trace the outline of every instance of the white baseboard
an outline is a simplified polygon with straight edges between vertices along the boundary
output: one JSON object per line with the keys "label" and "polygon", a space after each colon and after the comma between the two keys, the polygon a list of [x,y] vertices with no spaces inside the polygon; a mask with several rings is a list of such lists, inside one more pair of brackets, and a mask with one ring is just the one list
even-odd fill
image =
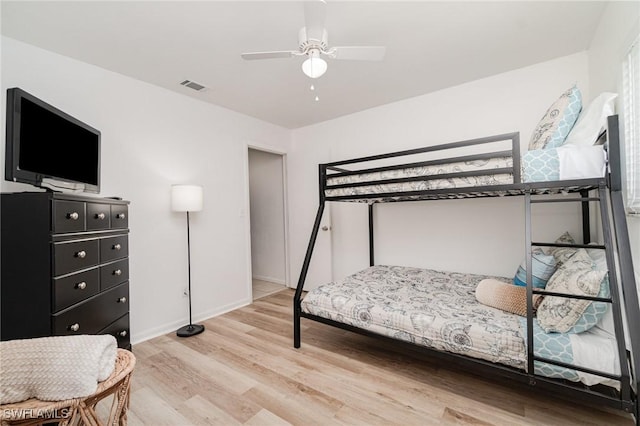
{"label": "white baseboard", "polygon": [[[138,344],[151,339],[174,331],[183,326],[188,324],[188,317],[187,319],[175,321],[151,328],[140,332],[132,333],[131,338],[132,345]],[[193,318],[194,323],[204,321],[209,319],[248,305],[253,302],[252,300],[246,299],[241,301],[199,313],[195,314]]]}
{"label": "white baseboard", "polygon": [[286,284],[285,280],[277,278],[264,276],[257,275],[253,275],[252,279],[262,280],[260,281],[265,281],[285,286]]}

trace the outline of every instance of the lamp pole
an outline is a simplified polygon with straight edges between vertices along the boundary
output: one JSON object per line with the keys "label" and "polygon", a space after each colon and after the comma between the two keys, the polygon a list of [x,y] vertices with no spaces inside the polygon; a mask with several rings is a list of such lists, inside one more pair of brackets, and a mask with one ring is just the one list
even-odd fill
{"label": "lamp pole", "polygon": [[186,212],[187,226],[188,284],[189,321],[189,324],[178,329],[176,333],[178,337],[190,337],[204,332],[204,326],[199,324],[193,324],[192,315],[191,280],[191,266],[190,243],[190,211],[198,211],[202,210],[202,188],[194,185],[174,185],[172,188],[172,210]]}

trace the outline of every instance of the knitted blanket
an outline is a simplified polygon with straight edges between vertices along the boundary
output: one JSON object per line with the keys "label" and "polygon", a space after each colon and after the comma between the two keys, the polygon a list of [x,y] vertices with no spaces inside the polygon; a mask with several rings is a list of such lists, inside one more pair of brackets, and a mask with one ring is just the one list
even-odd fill
{"label": "knitted blanket", "polygon": [[88,396],[95,392],[98,382],[107,379],[114,369],[117,350],[116,339],[110,335],[81,335],[77,336],[59,336],[0,342],[0,404],[14,403],[33,398],[48,401],[57,401]]}

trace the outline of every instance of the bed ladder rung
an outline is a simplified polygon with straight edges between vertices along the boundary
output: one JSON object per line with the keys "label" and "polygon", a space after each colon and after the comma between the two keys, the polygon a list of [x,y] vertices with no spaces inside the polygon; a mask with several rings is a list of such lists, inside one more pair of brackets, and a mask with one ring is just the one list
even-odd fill
{"label": "bed ladder rung", "polygon": [[533,294],[538,294],[546,296],[551,296],[567,298],[584,300],[595,301],[599,302],[612,303],[612,298],[605,298],[593,296],[578,295],[567,293],[549,292],[551,291],[533,289]]}

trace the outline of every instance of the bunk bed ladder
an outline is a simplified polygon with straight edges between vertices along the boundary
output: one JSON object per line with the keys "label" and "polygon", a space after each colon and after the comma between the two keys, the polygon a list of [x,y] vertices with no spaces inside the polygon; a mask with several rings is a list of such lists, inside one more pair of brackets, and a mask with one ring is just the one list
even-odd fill
{"label": "bunk bed ladder", "polygon": [[[637,399],[631,398],[630,373],[624,334],[620,296],[618,286],[617,268],[615,262],[614,250],[618,249],[622,282],[626,284],[623,292],[631,297],[624,297],[627,314],[634,313],[636,317],[627,315],[631,335],[636,334],[631,340],[637,340],[639,319],[638,303],[634,292],[630,295],[630,288],[636,289],[626,231],[626,223],[623,216],[621,221],[614,205],[613,210],[614,231],[618,237],[614,240],[607,202],[608,194],[607,187],[603,184],[597,189],[598,197],[590,197],[587,190],[580,191],[580,197],[545,198],[531,199],[535,192],[529,189],[525,193],[525,229],[527,280],[527,369],[530,385],[536,385],[535,361],[542,362],[620,381],[620,397],[623,409],[635,413],[637,422],[638,410]],[[598,301],[610,303],[613,315],[617,349],[621,370],[620,375],[613,375],[548,359],[535,355],[533,329],[533,294]],[[534,246],[588,248],[605,250],[610,286],[610,298],[580,296],[533,289],[532,256]],[[532,241],[531,204],[538,203],[562,203],[564,202],[580,202],[582,207],[583,231],[583,244],[543,243]],[[604,241],[604,245],[590,245],[589,202],[598,201],[600,208],[600,216]],[[612,204],[617,204],[615,195],[611,192]],[[637,375],[637,358],[632,371]],[[614,247],[614,241],[618,244]]]}

